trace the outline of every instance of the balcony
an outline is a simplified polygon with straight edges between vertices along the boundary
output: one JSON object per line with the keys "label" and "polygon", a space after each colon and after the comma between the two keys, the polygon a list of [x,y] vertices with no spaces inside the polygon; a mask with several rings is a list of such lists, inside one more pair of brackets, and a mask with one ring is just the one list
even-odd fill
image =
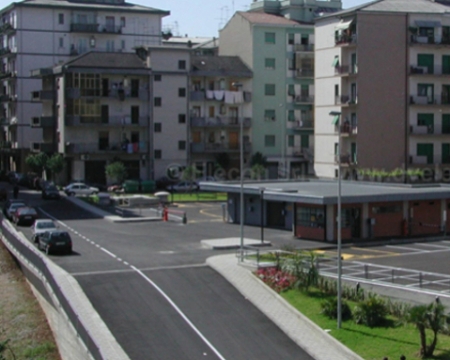
{"label": "balcony", "polygon": [[294,44],[294,52],[314,52],[314,44]]}
{"label": "balcony", "polygon": [[295,69],[294,72],[294,77],[297,78],[313,78],[314,76],[314,69],[308,68],[301,68],[299,69]]}
{"label": "balcony", "polygon": [[54,143],[49,143],[41,142],[43,143],[34,142],[36,143],[31,143],[30,150],[33,152],[40,152],[49,153],[54,152],[55,148]]}
{"label": "balcony", "polygon": [[357,65],[343,65],[339,66],[336,66],[335,69],[335,74],[344,76],[353,75],[357,74]]}
{"label": "balcony", "polygon": [[9,72],[5,71],[1,71],[3,72],[0,72],[0,80],[6,79],[10,77],[12,77],[13,73],[12,75],[12,72],[8,71]]}
{"label": "balcony", "polygon": [[97,116],[84,116],[66,115],[65,120],[65,126],[106,126],[129,127],[143,127],[148,126],[148,116],[142,116],[135,118],[130,117],[132,116],[111,116],[107,117]]}
{"label": "balcony", "polygon": [[12,101],[13,98],[8,94],[0,94],[0,103],[8,102]]}
{"label": "balcony", "polygon": [[[353,166],[357,165],[357,161],[356,154],[344,154],[340,156],[340,162],[342,166]],[[335,155],[335,163],[337,164],[339,161],[339,156],[337,155]]]}
{"label": "balcony", "polygon": [[33,128],[38,128],[55,127],[56,123],[56,118],[53,116],[42,116],[40,117],[32,117],[30,126]]}
{"label": "balcony", "polygon": [[349,34],[343,33],[341,34],[337,34],[335,37],[335,45],[356,45],[357,41],[357,34],[355,33]]}
{"label": "balcony", "polygon": [[436,34],[428,36],[424,36],[420,35],[412,34],[410,38],[410,42],[412,45],[439,46],[446,46],[450,45],[450,38],[446,37],[441,37],[441,35]]}
{"label": "balcony", "polygon": [[[340,126],[340,130],[341,136],[347,136],[356,135],[357,133],[357,125],[355,124],[353,125],[349,123],[345,123]],[[337,133],[339,129],[337,125],[335,128],[335,132]]]}
{"label": "balcony", "polygon": [[310,162],[313,162],[314,158],[314,152],[312,148],[302,147],[295,147],[288,150],[287,156],[292,156],[298,158],[302,158]]}
{"label": "balcony", "polygon": [[0,48],[0,56],[6,55],[11,53],[11,49],[8,47],[2,47],[4,48]]}
{"label": "balcony", "polygon": [[335,105],[351,106],[357,104],[357,98],[355,97],[351,97],[347,95],[343,95],[339,96],[336,96],[335,99]]}
{"label": "balcony", "polygon": [[102,97],[115,98],[123,101],[127,99],[138,99],[142,101],[148,100],[149,96],[149,91],[145,89],[140,89],[136,90],[129,88],[119,89],[115,88],[101,89],[94,89],[66,88],[66,98],[71,99],[78,99],[82,97]]}
{"label": "balcony", "polygon": [[71,23],[70,26],[70,31],[73,32],[95,33],[99,32],[99,24],[93,23],[89,24],[83,23]]}
{"label": "balcony", "polygon": [[410,104],[413,105],[450,105],[450,96],[448,95],[434,96],[427,96],[411,95],[410,98]]}
{"label": "balcony", "polygon": [[410,154],[409,159],[410,164],[415,165],[432,165],[437,164],[448,163],[448,160],[450,160],[450,159],[443,159],[443,155],[428,155],[430,156],[425,155],[421,156],[422,155],[411,155]]}
{"label": "balcony", "polygon": [[303,119],[301,119],[293,121],[289,121],[288,124],[290,124],[290,127],[288,128],[295,130],[310,130],[314,128],[314,121],[312,116],[307,116]]}
{"label": "balcony", "polygon": [[14,33],[16,30],[10,23],[6,22],[0,26],[0,34],[6,34],[6,35]]}
{"label": "balcony", "polygon": [[[196,154],[209,153],[240,153],[240,148],[239,143],[219,142],[221,143],[191,143],[191,152]],[[251,142],[244,142],[244,152],[249,153],[251,152]]]}
{"label": "balcony", "polygon": [[106,154],[138,154],[147,153],[148,149],[148,142],[144,141],[134,143],[114,142],[116,143],[101,144],[100,142],[80,143],[66,143],[66,154],[83,154],[87,153]]}
{"label": "balcony", "polygon": [[12,143],[11,141],[7,141],[3,140],[4,141],[0,141],[0,149],[11,149],[12,147]]}
{"label": "balcony", "polygon": [[298,104],[314,104],[314,95],[294,95],[293,98],[295,103]]}
{"label": "balcony", "polygon": [[55,99],[55,95],[54,91],[50,90],[42,90],[38,91],[33,91],[31,94],[31,100],[34,101],[38,102],[43,101],[51,101]]}
{"label": "balcony", "polygon": [[[199,117],[191,116],[190,121],[190,125],[193,127],[221,127],[219,128],[228,127],[240,127],[240,121],[238,117],[211,117],[213,118],[205,117]],[[251,127],[251,118],[244,118],[243,128],[247,128]]]}
{"label": "balcony", "polygon": [[244,103],[250,103],[252,100],[252,93],[248,91],[243,91],[241,92],[237,91],[215,90],[194,90],[190,92],[190,101],[219,101],[230,105]]}

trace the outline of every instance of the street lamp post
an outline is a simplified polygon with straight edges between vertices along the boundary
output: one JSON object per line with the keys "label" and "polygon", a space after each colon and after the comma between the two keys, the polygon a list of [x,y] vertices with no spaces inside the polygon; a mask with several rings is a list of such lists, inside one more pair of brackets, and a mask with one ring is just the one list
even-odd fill
{"label": "street lamp post", "polygon": [[[239,107],[238,110],[238,118],[240,121],[240,262],[243,262],[244,258],[244,193],[243,189],[244,173],[244,145],[243,143],[244,137],[243,133],[244,127],[243,125],[244,121],[243,115],[239,118]],[[233,82],[232,86],[238,89],[242,89],[243,83]]]}
{"label": "street lamp post", "polygon": [[265,188],[261,186],[260,191],[261,210],[260,227],[261,225],[261,243],[264,243],[264,200],[263,195],[264,197],[264,192]]}
{"label": "street lamp post", "polygon": [[338,147],[337,151],[338,173],[338,188],[337,211],[337,228],[338,266],[338,273],[337,296],[337,328],[340,329],[342,322],[342,257],[341,253],[342,251],[341,228],[342,224],[341,223],[341,112],[332,111],[328,114],[337,118],[338,132]]}

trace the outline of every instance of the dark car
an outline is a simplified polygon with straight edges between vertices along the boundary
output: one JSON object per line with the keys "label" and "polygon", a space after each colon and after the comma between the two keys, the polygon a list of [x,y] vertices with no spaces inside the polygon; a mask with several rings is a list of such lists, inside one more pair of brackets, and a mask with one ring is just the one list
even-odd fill
{"label": "dark car", "polygon": [[58,189],[55,185],[46,185],[42,190],[42,198],[45,199],[60,199],[60,193]]}
{"label": "dark car", "polygon": [[25,207],[26,207],[26,204],[23,202],[13,202],[7,207],[5,211],[5,215],[7,219],[12,220],[12,217],[15,212],[18,208]]}
{"label": "dark car", "polygon": [[34,208],[26,206],[24,207],[20,207],[15,210],[12,214],[12,220],[16,225],[25,224],[32,224],[37,219],[38,215],[37,211]]}
{"label": "dark car", "polygon": [[48,254],[60,253],[71,254],[72,252],[72,241],[70,236],[67,231],[55,230],[57,231],[47,231],[40,235],[38,239],[37,246],[39,250],[44,250]]}

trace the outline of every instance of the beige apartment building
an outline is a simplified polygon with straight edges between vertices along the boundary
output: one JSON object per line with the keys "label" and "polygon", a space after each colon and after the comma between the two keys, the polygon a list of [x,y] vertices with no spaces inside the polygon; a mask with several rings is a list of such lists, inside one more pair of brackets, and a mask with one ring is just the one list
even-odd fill
{"label": "beige apartment building", "polygon": [[[320,177],[334,178],[338,173],[338,134],[341,141],[340,161],[345,178],[356,178],[360,169],[376,169],[390,171],[400,168],[404,171],[415,169],[424,169],[429,179],[439,181],[445,176],[450,159],[450,33],[449,4],[425,0],[381,0],[323,17],[316,21],[315,34],[315,80],[316,90],[315,113],[315,172]],[[330,111],[341,116],[330,116]]]}

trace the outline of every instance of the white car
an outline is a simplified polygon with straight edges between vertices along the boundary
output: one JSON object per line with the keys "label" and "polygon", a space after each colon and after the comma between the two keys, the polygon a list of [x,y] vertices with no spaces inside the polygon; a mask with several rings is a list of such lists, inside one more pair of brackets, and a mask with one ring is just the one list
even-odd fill
{"label": "white car", "polygon": [[24,203],[19,202],[15,202],[10,205],[9,206],[6,210],[6,216],[10,221],[12,218],[13,214],[17,209],[22,207],[26,207],[26,204]]}
{"label": "white car", "polygon": [[49,219],[37,219],[31,227],[32,235],[32,240],[36,243],[38,242],[39,238],[40,235],[47,231],[54,231],[58,230],[58,226],[55,224],[53,220]]}
{"label": "white car", "polygon": [[90,187],[83,183],[72,183],[70,184],[64,188],[64,192],[69,196],[86,196],[96,194],[99,192],[99,189],[95,187]]}

